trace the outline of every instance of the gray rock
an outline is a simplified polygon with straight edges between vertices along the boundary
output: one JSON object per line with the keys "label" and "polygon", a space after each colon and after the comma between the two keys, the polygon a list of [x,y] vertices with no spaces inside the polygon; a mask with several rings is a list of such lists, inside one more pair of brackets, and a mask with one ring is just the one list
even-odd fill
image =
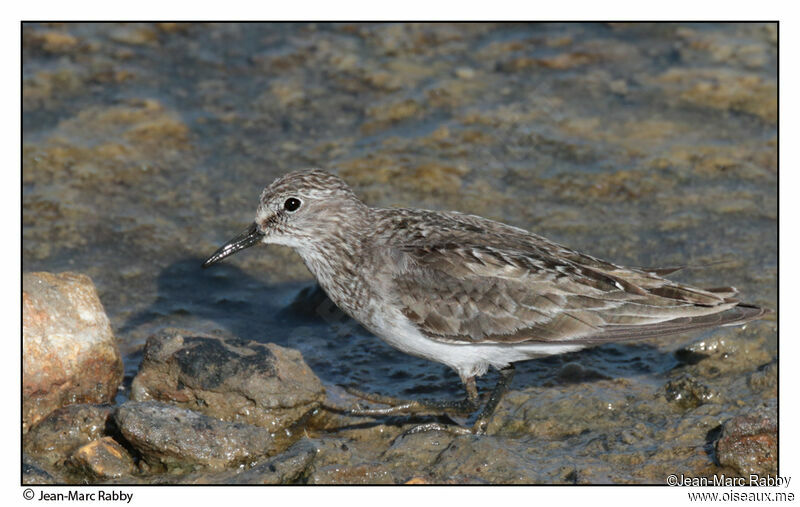
{"label": "gray rock", "polygon": [[220,469],[254,461],[274,454],[280,450],[282,444],[266,429],[239,422],[222,421],[191,410],[153,401],[145,402],[128,402],[118,407],[114,415],[115,420],[124,438],[139,452],[150,466],[157,468],[165,467],[171,470],[190,470],[198,466]]}
{"label": "gray rock", "polygon": [[170,329],[148,338],[142,364],[132,386],[132,399],[137,401],[154,400],[167,401],[223,420],[244,422],[277,431],[292,425],[314,409],[324,397],[324,390],[319,380],[304,362],[300,352],[273,344],[209,336],[176,329]]}
{"label": "gray rock", "polygon": [[53,410],[65,405],[77,403],[104,403],[112,400],[122,379],[123,366],[119,350],[109,322],[91,279],[84,275],[69,272],[58,274],[39,272],[23,274],[23,433]]}
{"label": "gray rock", "polygon": [[173,483],[184,484],[291,484],[299,481],[314,460],[318,450],[317,441],[307,439],[303,439],[290,446],[285,452],[254,465],[250,469],[218,472],[202,472],[189,474],[178,479]]}
{"label": "gray rock", "polygon": [[442,452],[430,470],[431,477],[439,484],[453,481],[469,483],[473,482],[498,484],[503,483],[523,483],[542,482],[543,478],[538,470],[532,467],[532,462],[524,453],[525,448],[492,436],[465,436],[454,439],[446,449]]}

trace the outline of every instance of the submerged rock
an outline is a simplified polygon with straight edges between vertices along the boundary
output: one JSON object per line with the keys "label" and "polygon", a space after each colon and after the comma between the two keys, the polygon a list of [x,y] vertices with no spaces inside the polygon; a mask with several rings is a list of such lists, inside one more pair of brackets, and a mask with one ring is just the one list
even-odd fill
{"label": "submerged rock", "polygon": [[122,435],[142,456],[147,463],[156,470],[165,467],[169,470],[185,471],[200,466],[220,469],[254,461],[261,457],[272,455],[279,450],[279,444],[267,429],[242,423],[222,421],[193,411],[154,401],[144,402],[127,402],[116,410],[114,417]]}
{"label": "submerged rock", "polygon": [[668,381],[665,385],[665,394],[667,401],[677,404],[680,407],[687,410],[695,408],[707,402],[716,396],[706,385],[689,375],[682,375],[681,377]]}
{"label": "submerged rock", "polygon": [[767,396],[773,398],[777,398],[778,377],[778,369],[777,358],[771,362],[763,365],[758,368],[756,372],[752,373],[748,378],[748,385],[753,389],[757,391],[767,391]]}
{"label": "submerged rock", "polygon": [[300,352],[273,344],[209,336],[170,328],[148,339],[140,369],[132,384],[132,399],[137,401],[154,400],[166,401],[222,420],[243,422],[277,431],[292,425],[318,406],[324,397],[324,390],[319,380],[305,363]]}
{"label": "submerged rock", "polygon": [[65,405],[77,403],[104,403],[112,400],[122,379],[123,367],[121,356],[109,322],[91,279],[84,275],[68,272],[57,274],[39,272],[23,274],[23,433],[53,410]]}

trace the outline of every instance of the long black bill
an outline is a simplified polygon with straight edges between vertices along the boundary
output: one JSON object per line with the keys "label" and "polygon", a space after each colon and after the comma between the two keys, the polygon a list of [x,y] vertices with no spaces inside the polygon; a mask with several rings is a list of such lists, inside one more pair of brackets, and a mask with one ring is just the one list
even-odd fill
{"label": "long black bill", "polygon": [[254,245],[260,241],[264,234],[258,230],[256,223],[253,223],[245,230],[240,234],[223,245],[211,256],[202,264],[202,268],[206,268],[218,262],[224,258],[239,251]]}

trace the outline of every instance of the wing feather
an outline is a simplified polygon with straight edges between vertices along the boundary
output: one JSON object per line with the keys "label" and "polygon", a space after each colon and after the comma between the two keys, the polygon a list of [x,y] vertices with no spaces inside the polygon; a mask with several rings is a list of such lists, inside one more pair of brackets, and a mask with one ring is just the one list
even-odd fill
{"label": "wing feather", "polygon": [[396,302],[406,317],[430,338],[448,343],[595,342],[657,336],[755,318],[753,311],[729,311],[738,308],[739,302],[731,297],[736,291],[729,287],[706,290],[676,283],[662,277],[659,270],[624,268],[578,253],[532,235],[523,240],[520,230],[508,227],[517,235],[504,247],[488,233],[483,244],[466,243],[458,237],[433,244],[392,245],[385,254],[394,294],[399,294]]}

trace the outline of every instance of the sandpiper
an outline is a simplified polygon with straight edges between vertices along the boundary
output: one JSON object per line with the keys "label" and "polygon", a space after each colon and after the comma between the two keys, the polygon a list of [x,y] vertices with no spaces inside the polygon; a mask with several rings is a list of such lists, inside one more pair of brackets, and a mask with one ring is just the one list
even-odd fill
{"label": "sandpiper", "polygon": [[[516,227],[473,215],[415,209],[384,209],[368,207],[340,177],[318,169],[289,173],[266,187],[261,195],[254,222],[238,236],[226,243],[202,264],[205,268],[236,252],[259,243],[287,245],[294,248],[333,302],[375,335],[404,352],[451,366],[460,376],[467,393],[462,401],[409,401],[358,392],[359,397],[388,406],[374,409],[354,408],[351,413],[365,415],[428,413],[472,413],[481,407],[475,380],[491,366],[500,371],[500,379],[471,428],[454,428],[460,432],[485,433],[487,423],[513,378],[514,362],[573,351],[592,345],[657,337],[712,327],[736,325],[761,317],[771,310],[739,302],[733,287],[703,289],[670,281],[663,277],[677,269],[626,268],[573,250]],[[419,430],[444,428],[439,424],[418,426]]]}

